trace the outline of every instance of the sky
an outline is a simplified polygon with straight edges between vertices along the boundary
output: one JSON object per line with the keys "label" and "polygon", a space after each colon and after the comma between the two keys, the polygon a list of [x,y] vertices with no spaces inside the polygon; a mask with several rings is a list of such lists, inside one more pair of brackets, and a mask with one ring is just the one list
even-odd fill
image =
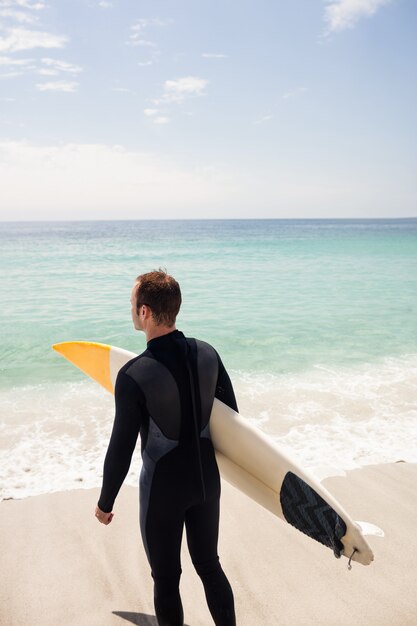
{"label": "sky", "polygon": [[417,98],[416,75],[417,43],[417,0],[100,0],[0,0],[0,220],[244,218],[306,218],[417,217]]}

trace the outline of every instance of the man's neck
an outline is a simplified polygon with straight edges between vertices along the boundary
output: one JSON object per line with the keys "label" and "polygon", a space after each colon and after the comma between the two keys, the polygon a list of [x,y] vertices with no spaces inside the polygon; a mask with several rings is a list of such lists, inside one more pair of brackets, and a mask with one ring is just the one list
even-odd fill
{"label": "man's neck", "polygon": [[152,340],[153,339],[166,335],[176,330],[176,326],[174,325],[170,327],[160,325],[162,326],[154,326],[150,328],[145,331],[146,341],[148,342]]}

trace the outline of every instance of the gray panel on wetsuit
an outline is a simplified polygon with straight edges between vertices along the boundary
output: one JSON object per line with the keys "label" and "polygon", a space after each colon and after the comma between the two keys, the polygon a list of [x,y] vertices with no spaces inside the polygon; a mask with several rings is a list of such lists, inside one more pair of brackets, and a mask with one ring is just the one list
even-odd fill
{"label": "gray panel on wetsuit", "polygon": [[[198,375],[201,403],[201,426],[204,431],[209,421],[216,389],[218,374],[218,360],[217,355],[213,347],[206,343],[196,339],[197,351],[197,361]],[[208,436],[205,434],[201,436]]]}
{"label": "gray panel on wetsuit", "polygon": [[139,386],[145,397],[146,406],[149,414],[149,425],[145,448],[142,453],[143,464],[140,476],[140,526],[143,543],[149,560],[149,552],[146,535],[146,523],[154,473],[158,461],[178,445],[181,422],[181,407],[179,391],[175,379],[165,365],[152,358],[144,356],[133,363],[126,372]]}
{"label": "gray panel on wetsuit", "polygon": [[170,439],[178,440],[180,435],[181,415],[181,407],[179,391],[175,379],[167,368],[161,363],[150,357],[142,357],[133,363],[132,365],[126,372],[139,386],[144,394],[148,411],[150,415],[165,436]]}
{"label": "gray panel on wetsuit", "polygon": [[149,420],[149,429],[146,447],[142,455],[143,464],[140,475],[140,527],[143,542],[148,559],[150,562],[149,552],[146,535],[146,524],[153,478],[157,462],[166,454],[178,446],[178,441],[166,438],[151,417]]}

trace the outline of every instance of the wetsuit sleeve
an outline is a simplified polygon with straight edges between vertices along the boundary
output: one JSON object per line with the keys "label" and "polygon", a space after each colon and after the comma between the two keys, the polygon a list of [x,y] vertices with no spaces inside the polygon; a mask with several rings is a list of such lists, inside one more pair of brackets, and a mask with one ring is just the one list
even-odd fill
{"label": "wetsuit sleeve", "polygon": [[231,408],[238,413],[238,408],[232,384],[229,376],[221,360],[219,355],[217,354],[219,368],[218,371],[218,376],[215,394],[215,397]]}
{"label": "wetsuit sleeve", "polygon": [[99,508],[104,512],[111,512],[117,495],[129,469],[133,452],[135,447],[141,423],[142,412],[141,407],[141,393],[139,388],[133,380],[125,373],[119,372],[115,387],[115,416],[113,428],[104,463],[102,491],[98,503]]}

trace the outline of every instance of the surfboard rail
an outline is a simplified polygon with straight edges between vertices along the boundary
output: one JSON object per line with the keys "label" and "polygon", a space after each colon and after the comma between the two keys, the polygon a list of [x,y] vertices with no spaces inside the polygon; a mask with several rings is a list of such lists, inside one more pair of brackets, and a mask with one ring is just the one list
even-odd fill
{"label": "surfboard rail", "polygon": [[[219,400],[215,398],[210,421],[210,432],[222,476],[229,482],[273,514],[292,525],[305,534],[331,548],[336,556],[345,556],[351,560],[367,565],[373,561],[373,553],[360,527],[321,483],[296,460],[286,453],[268,436]],[[106,344],[84,341],[67,341],[52,345],[53,349],[113,394],[119,368],[138,355],[129,351]]]}

